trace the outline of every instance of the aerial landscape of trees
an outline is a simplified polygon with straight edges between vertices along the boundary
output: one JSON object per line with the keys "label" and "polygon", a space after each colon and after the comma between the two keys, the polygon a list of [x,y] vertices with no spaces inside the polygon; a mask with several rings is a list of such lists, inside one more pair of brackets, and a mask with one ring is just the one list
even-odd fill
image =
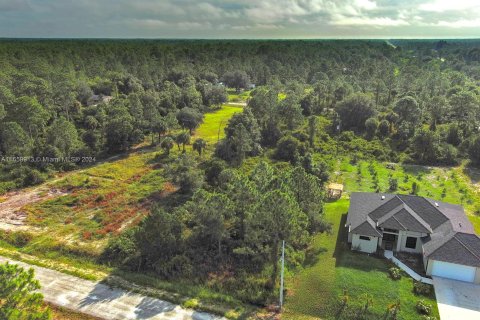
{"label": "aerial landscape of trees", "polygon": [[[373,161],[436,166],[453,166],[463,162],[477,168],[480,164],[480,63],[477,40],[450,40],[439,48],[436,41],[187,41],[1,40],[0,55],[0,195],[16,189],[38,184],[56,175],[146,148],[157,153],[153,165],[164,170],[162,178],[173,185],[169,191],[176,196],[150,197],[140,204],[149,210],[142,219],[132,219],[132,225],[85,236],[82,240],[101,240],[108,233],[108,243],[98,256],[89,257],[95,262],[136,273],[148,273],[165,280],[186,279],[196,284],[206,284],[218,291],[256,305],[266,305],[273,300],[278,278],[278,256],[282,239],[287,241],[288,267],[293,270],[307,261],[309,244],[316,233],[332,231],[324,217],[325,185],[336,172],[331,168],[337,159],[348,156],[351,163]],[[237,98],[244,110],[233,114],[224,124],[224,132],[215,126],[216,141],[196,135],[208,115]],[[399,180],[390,176],[388,189],[393,193],[399,188]],[[413,194],[418,193],[419,186],[410,181]],[[95,204],[106,200],[99,195]],[[75,193],[78,184],[67,191]],[[245,102],[238,97],[245,93]],[[89,187],[90,181],[80,182]]]}

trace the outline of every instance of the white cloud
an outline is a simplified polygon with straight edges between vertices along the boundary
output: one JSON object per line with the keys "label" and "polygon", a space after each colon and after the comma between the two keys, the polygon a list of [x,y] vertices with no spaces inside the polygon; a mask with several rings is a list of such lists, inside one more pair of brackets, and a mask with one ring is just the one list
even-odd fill
{"label": "white cloud", "polygon": [[435,23],[436,26],[454,28],[476,28],[476,27],[480,28],[480,18],[476,18],[478,19],[469,20],[465,19],[454,21],[439,21],[436,25]]}
{"label": "white cloud", "polygon": [[30,37],[47,36],[150,37],[197,37],[201,38],[216,37],[224,38],[275,37],[334,37],[338,35],[342,37],[358,36],[373,37],[377,35],[397,36],[428,35],[441,37],[445,35],[473,36],[480,37],[480,0],[243,0],[101,0],[77,0],[73,1],[57,0],[0,0],[0,37],[17,36]]}
{"label": "white cloud", "polygon": [[128,22],[133,26],[139,28],[158,28],[167,25],[166,21],[155,19],[130,19]]}
{"label": "white cloud", "polygon": [[360,8],[368,10],[371,10],[377,7],[377,5],[375,1],[365,0],[355,0],[355,4]]}
{"label": "white cloud", "polygon": [[434,0],[420,5],[419,8],[420,10],[434,12],[458,11],[476,9],[480,9],[480,2],[477,0]]}
{"label": "white cloud", "polygon": [[401,19],[392,19],[388,17],[377,17],[373,18],[363,17],[347,17],[339,16],[331,22],[332,25],[343,26],[374,26],[378,27],[393,26],[406,26],[410,24],[406,21]]}

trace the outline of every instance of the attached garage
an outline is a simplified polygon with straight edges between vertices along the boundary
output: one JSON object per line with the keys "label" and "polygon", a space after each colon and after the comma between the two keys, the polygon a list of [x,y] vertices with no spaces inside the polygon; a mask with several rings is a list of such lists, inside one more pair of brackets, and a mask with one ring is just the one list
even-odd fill
{"label": "attached garage", "polygon": [[458,280],[466,282],[471,282],[471,283],[475,282],[476,268],[474,267],[446,262],[442,261],[430,260],[428,264],[431,264],[431,276],[437,276],[450,279]]}

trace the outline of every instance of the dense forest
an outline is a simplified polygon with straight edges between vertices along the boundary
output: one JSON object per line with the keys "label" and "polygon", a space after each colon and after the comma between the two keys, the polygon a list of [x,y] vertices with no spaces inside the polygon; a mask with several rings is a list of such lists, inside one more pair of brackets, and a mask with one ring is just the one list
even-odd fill
{"label": "dense forest", "polygon": [[[217,143],[211,156],[196,158],[183,151],[166,171],[183,198],[168,209],[155,205],[150,215],[135,227],[114,238],[99,259],[104,263],[117,265],[129,270],[153,272],[164,279],[181,278],[210,281],[212,274],[222,278],[220,290],[233,293],[244,301],[263,305],[270,298],[278,275],[277,262],[281,240],[287,240],[291,265],[302,264],[311,235],[320,232],[329,232],[329,226],[323,219],[324,184],[329,180],[331,160],[340,155],[352,155],[352,161],[371,159],[383,161],[435,165],[454,165],[467,159],[475,166],[480,165],[480,41],[205,41],[1,40],[0,48],[0,194],[18,188],[40,183],[57,172],[72,170],[129,150],[140,144],[160,145],[167,156],[175,144],[185,147],[206,113],[220,107],[227,99],[229,89],[238,93],[253,88],[244,111],[233,116],[225,129],[225,138]],[[198,138],[192,144],[200,157],[207,144]],[[265,159],[249,167],[244,164],[252,157]]]}

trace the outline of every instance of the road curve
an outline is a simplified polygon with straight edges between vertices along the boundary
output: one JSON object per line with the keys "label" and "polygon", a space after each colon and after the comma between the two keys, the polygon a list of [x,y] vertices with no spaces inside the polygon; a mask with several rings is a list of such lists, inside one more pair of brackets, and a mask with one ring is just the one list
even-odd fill
{"label": "road curve", "polygon": [[218,316],[183,308],[181,306],[157,299],[126,291],[121,289],[111,288],[101,283],[87,280],[72,276],[53,270],[41,267],[31,265],[0,256],[0,263],[7,263],[16,264],[26,269],[31,268],[35,269],[35,276],[39,281],[42,287],[40,291],[44,296],[44,300],[54,305],[60,306],[99,318],[111,320],[136,319],[167,320],[165,319],[200,320],[216,320],[225,319]]}

